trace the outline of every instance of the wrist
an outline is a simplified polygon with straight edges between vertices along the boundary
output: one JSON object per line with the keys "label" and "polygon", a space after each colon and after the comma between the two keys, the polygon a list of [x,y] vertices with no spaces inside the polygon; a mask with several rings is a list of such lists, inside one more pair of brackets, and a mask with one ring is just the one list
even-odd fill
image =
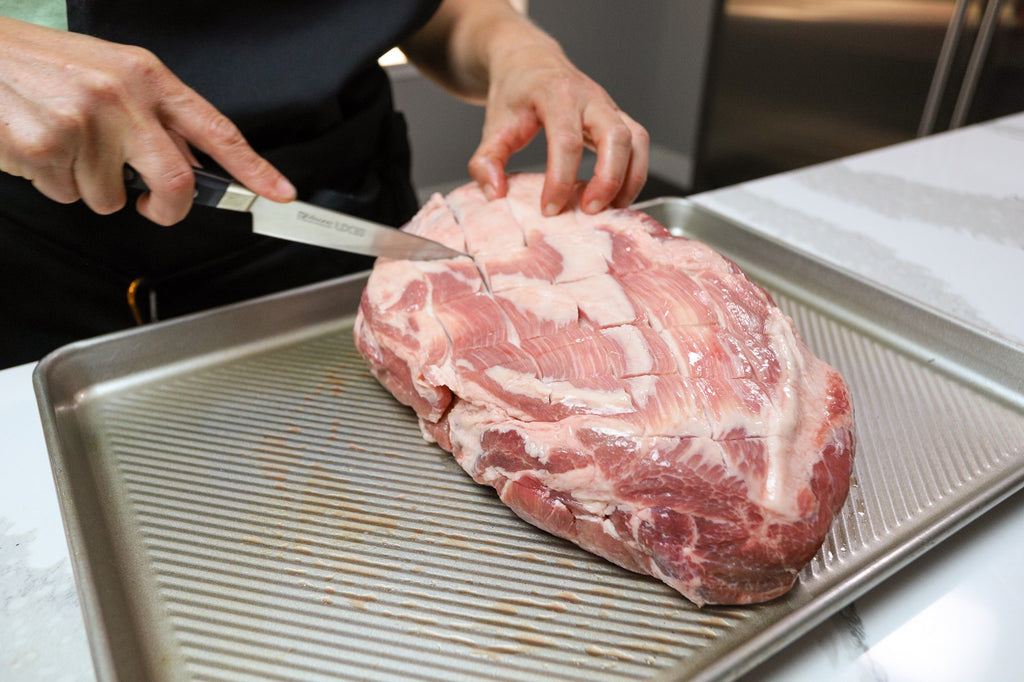
{"label": "wrist", "polygon": [[493,24],[485,35],[481,36],[483,60],[481,65],[485,70],[486,83],[493,80],[495,75],[508,68],[520,68],[525,56],[531,61],[540,58],[548,58],[562,62],[567,60],[561,47],[554,39],[520,14],[514,13],[513,17],[507,17]]}

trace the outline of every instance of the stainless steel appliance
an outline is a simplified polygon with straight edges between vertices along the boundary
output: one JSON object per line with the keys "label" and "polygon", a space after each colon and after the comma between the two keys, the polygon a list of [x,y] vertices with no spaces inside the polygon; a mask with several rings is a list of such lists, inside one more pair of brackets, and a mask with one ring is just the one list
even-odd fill
{"label": "stainless steel appliance", "polygon": [[701,133],[697,151],[696,189],[707,189],[832,159],[1024,109],[1024,3],[1020,0],[722,0],[719,4],[711,47]]}

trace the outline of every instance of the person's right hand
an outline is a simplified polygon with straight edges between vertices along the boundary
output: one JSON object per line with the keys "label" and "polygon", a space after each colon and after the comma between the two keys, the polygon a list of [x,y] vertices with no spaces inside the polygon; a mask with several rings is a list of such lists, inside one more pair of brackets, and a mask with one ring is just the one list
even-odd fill
{"label": "person's right hand", "polygon": [[26,178],[44,195],[63,204],[80,200],[97,213],[110,214],[126,205],[123,166],[129,164],[140,174],[151,190],[138,199],[137,211],[158,224],[171,225],[183,219],[191,207],[194,186],[192,168],[197,163],[188,145],[207,153],[240,183],[274,201],[294,200],[295,188],[265,159],[255,152],[232,122],[170,72],[153,54],[143,49],[0,17],[0,171]]}

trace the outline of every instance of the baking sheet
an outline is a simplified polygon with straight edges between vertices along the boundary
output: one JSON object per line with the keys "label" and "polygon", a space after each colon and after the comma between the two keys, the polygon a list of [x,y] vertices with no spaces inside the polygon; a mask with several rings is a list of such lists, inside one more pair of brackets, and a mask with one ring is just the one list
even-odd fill
{"label": "baking sheet", "polygon": [[98,675],[103,680],[315,680],[319,679],[434,680],[723,680],[736,678],[1024,484],[1024,351],[831,268],[678,199],[661,199],[641,206],[675,231],[700,238],[734,259],[791,314],[809,346],[843,373],[853,390],[859,443],[850,497],[821,550],[787,596],[763,606],[696,608],[662,583],[625,571],[524,523],[461,471],[448,454],[422,440],[411,411],[397,403],[370,377],[352,344],[351,328],[365,276],[355,276],[223,309],[68,346],[45,359],[36,370],[35,385]]}

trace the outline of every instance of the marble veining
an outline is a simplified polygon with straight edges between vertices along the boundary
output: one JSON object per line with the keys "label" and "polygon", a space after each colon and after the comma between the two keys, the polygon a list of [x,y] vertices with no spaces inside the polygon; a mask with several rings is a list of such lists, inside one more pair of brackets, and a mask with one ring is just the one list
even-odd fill
{"label": "marble veining", "polygon": [[[846,228],[831,217],[794,207],[794,201],[781,202],[770,194],[738,188],[730,192],[726,210],[715,201],[707,201],[705,205],[747,224],[757,225],[761,231],[783,239],[788,245],[840,266],[874,282],[883,282],[886,287],[904,297],[947,312],[971,324],[985,328],[989,326],[984,315],[980,314],[968,300],[953,289],[943,273],[903,257],[898,246],[867,238],[854,227]],[[783,229],[767,229],[766,225],[784,225]],[[847,217],[859,209],[852,207]],[[833,206],[836,201],[825,198]],[[856,268],[850,267],[850,263],[858,264]]]}
{"label": "marble veining", "polygon": [[1024,157],[1024,115],[871,152],[698,195],[693,201],[916,300],[1018,344],[1024,345],[1024,316],[1020,315],[1019,291],[1024,289],[1024,185],[1020,178],[1020,159]]}
{"label": "marble veining", "polygon": [[[64,559],[44,567],[38,566],[33,555],[36,532],[13,532],[13,523],[0,516],[0,643],[0,678],[8,682],[37,680],[50,682],[95,680],[75,584],[68,560]],[[77,662],[69,666],[68,661]]]}
{"label": "marble veining", "polygon": [[855,604],[850,604],[806,636],[786,648],[781,655],[776,656],[741,678],[740,682],[788,682],[792,680],[828,680],[832,682],[889,682],[893,679],[882,664],[872,657],[870,636]]}
{"label": "marble veining", "polygon": [[852,164],[835,164],[820,168],[817,172],[798,175],[796,179],[809,189],[828,194],[843,201],[875,212],[891,221],[917,221],[932,227],[964,232],[967,236],[1024,250],[1024,195],[993,196],[964,190],[936,187],[926,182],[911,180],[878,170],[861,170]]}

